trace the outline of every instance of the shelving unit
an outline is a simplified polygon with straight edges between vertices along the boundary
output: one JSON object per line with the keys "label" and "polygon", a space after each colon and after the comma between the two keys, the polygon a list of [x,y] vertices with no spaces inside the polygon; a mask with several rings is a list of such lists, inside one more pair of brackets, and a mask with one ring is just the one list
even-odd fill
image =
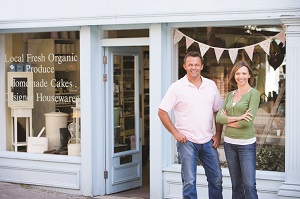
{"label": "shelving unit", "polygon": [[62,63],[58,63],[58,60],[55,64],[55,70],[58,71],[64,71],[68,72],[69,71],[78,70],[79,68],[79,40],[65,39],[58,39],[54,40],[55,53],[54,54],[57,58],[62,57],[68,60]]}
{"label": "shelving unit", "polygon": [[[149,145],[149,49],[143,51],[143,59],[142,68],[140,68],[141,74],[140,78],[141,82],[140,97],[140,110],[139,110],[135,110],[135,85],[134,56],[119,56],[115,55],[114,60],[114,106],[115,116],[118,110],[119,112],[119,121],[114,125],[115,131],[115,146],[119,146],[123,144],[128,144],[129,140],[136,134],[135,123],[135,112],[140,111],[141,119],[141,129],[142,145]],[[122,150],[129,150],[126,147]],[[117,120],[115,117],[115,123]],[[119,149],[114,151],[119,151]]]}
{"label": "shelving unit", "polygon": [[134,84],[134,61],[132,56],[115,56],[114,61],[114,105],[115,109],[119,108],[120,112],[119,117],[120,117],[118,131],[120,135],[114,136],[121,140],[116,141],[116,143],[125,143],[126,139],[135,134],[135,119],[134,115],[135,111],[134,106],[135,101],[134,100],[135,91]]}
{"label": "shelving unit", "polygon": [[134,114],[136,110],[134,109],[134,105],[135,101],[134,100],[135,96],[134,77],[134,61],[132,56],[129,57],[125,56],[123,58],[123,87],[123,105],[124,129],[125,137],[129,137],[133,135],[135,135],[135,119]]}
{"label": "shelving unit", "polygon": [[123,92],[122,63],[122,58],[119,56],[115,56],[114,59],[114,138],[115,152],[119,152],[117,151],[121,149],[115,146],[121,146],[124,142],[123,133],[122,134],[124,124],[123,115]]}

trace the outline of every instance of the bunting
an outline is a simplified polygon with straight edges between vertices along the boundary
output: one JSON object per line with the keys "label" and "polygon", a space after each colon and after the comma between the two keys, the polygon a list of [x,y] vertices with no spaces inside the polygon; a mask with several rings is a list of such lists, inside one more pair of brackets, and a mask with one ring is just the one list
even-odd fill
{"label": "bunting", "polygon": [[186,49],[188,49],[192,43],[195,43],[193,42],[196,41],[191,38],[186,36]]}
{"label": "bunting", "polygon": [[254,49],[255,45],[250,45],[252,46],[248,46],[244,47],[244,49],[248,55],[251,61],[252,61]]}
{"label": "bunting", "polygon": [[180,32],[180,31],[176,29],[174,33],[174,44],[178,43],[182,38],[183,38],[184,34]]}
{"label": "bunting", "polygon": [[198,42],[200,50],[200,52],[202,56],[203,57],[207,51],[210,47],[211,46]]}
{"label": "bunting", "polygon": [[259,47],[260,45],[261,47],[269,56],[270,45],[272,41],[271,39],[268,39],[264,41],[259,43]]}
{"label": "bunting", "polygon": [[238,49],[236,48],[232,48],[234,49],[228,49],[229,55],[232,62],[233,63],[235,63],[235,61],[237,57],[238,53]]}
{"label": "bunting", "polygon": [[223,48],[214,47],[215,54],[218,62],[219,64],[219,60],[224,50]]}
{"label": "bunting", "polygon": [[185,35],[181,32],[179,30],[175,29],[174,33],[174,37],[173,41],[175,45],[176,44],[184,37],[186,38],[186,51],[194,42],[198,43],[201,55],[204,56],[208,49],[213,48],[216,56],[217,61],[219,62],[221,56],[225,50],[227,50],[229,54],[232,63],[234,64],[236,60],[238,53],[239,50],[244,49],[249,57],[252,62],[252,60],[255,46],[258,45],[269,55],[271,41],[272,42],[275,38],[279,40],[283,43],[283,46],[285,46],[285,39],[286,39],[285,35],[285,31],[283,31],[274,36],[256,44],[238,48],[221,48],[212,46],[196,41],[193,39]]}
{"label": "bunting", "polygon": [[285,38],[286,40],[285,32],[283,31],[281,32],[276,35],[275,34],[275,38],[279,39],[281,42],[281,44],[282,42],[284,47],[285,45]]}

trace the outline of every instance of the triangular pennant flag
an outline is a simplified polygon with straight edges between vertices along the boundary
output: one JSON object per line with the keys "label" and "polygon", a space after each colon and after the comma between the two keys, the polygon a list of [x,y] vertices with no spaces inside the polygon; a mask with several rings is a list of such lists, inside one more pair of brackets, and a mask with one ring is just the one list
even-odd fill
{"label": "triangular pennant flag", "polygon": [[245,50],[249,57],[251,61],[252,61],[254,49],[255,45],[250,45],[252,46],[247,46],[243,48]]}
{"label": "triangular pennant flag", "polygon": [[174,40],[174,46],[176,44],[183,38],[184,34],[180,32],[180,31],[176,29],[174,33],[174,38],[173,42]]}
{"label": "triangular pennant flag", "polygon": [[283,31],[274,36],[276,38],[280,40],[283,44],[284,47],[285,45],[285,40],[286,36],[285,35],[285,31]]}
{"label": "triangular pennant flag", "polygon": [[205,54],[210,47],[211,46],[198,42],[199,47],[200,49],[201,55],[203,58]]}
{"label": "triangular pennant flag", "polygon": [[186,37],[186,51],[188,49],[191,44],[195,42],[196,41],[191,38],[187,36]]}
{"label": "triangular pennant flag", "polygon": [[221,48],[214,47],[216,57],[218,62],[219,62],[219,60],[224,50],[225,49]]}
{"label": "triangular pennant flag", "polygon": [[264,51],[269,55],[270,45],[270,44],[272,40],[270,39],[268,39],[264,41],[259,43],[259,44]]}
{"label": "triangular pennant flag", "polygon": [[232,49],[228,49],[229,55],[232,62],[234,64],[237,57],[238,52],[238,48],[234,48]]}

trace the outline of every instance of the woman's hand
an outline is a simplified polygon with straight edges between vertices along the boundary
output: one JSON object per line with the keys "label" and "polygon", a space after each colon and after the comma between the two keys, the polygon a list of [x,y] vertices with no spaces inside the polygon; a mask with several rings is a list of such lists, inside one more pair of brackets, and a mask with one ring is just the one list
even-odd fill
{"label": "woman's hand", "polygon": [[229,116],[228,112],[224,109],[222,109],[220,113],[222,115],[227,116],[227,123],[224,125],[236,128],[238,128],[238,124],[237,122],[241,120],[244,120],[248,122],[252,120],[253,119],[253,115],[250,113],[251,109],[248,109],[243,115],[235,117],[233,116]]}
{"label": "woman's hand", "polygon": [[251,109],[249,109],[245,112],[246,113],[240,116],[240,120],[246,120],[247,122],[252,120],[253,115],[250,113]]}
{"label": "woman's hand", "polygon": [[222,109],[221,112],[222,115],[228,116],[228,114],[226,110]]}

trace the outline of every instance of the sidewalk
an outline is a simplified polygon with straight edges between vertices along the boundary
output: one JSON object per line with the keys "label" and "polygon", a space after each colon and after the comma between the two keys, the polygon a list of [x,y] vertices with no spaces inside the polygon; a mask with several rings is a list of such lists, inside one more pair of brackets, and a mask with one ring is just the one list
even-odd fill
{"label": "sidewalk", "polygon": [[53,199],[124,199],[128,198],[133,199],[144,199],[140,197],[131,197],[111,196],[104,196],[90,197],[86,197],[84,196],[71,194],[58,192],[49,190],[35,186],[20,184],[10,183],[0,182],[0,198],[3,199],[38,199],[42,198]]}

